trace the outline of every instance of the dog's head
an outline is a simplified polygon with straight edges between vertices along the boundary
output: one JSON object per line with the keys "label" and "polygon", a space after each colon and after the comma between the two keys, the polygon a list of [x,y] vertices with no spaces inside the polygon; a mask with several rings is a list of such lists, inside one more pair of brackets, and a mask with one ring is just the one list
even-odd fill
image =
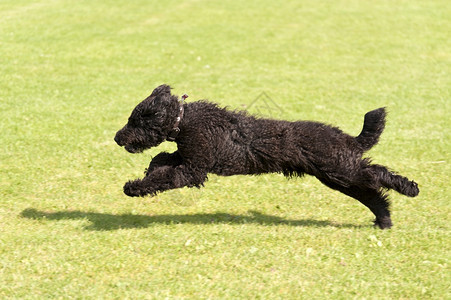
{"label": "dog's head", "polygon": [[179,110],[179,102],[177,96],[171,95],[171,88],[167,85],[161,85],[155,89],[150,96],[137,105],[131,114],[126,125],[116,133],[115,140],[119,146],[124,146],[127,151],[131,153],[138,153],[150,148],[158,145],[166,140],[174,125],[178,116]]}

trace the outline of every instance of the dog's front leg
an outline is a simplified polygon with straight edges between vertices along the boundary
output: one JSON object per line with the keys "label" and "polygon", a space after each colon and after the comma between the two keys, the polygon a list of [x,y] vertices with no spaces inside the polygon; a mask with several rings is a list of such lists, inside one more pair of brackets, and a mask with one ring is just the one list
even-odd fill
{"label": "dog's front leg", "polygon": [[146,176],[148,176],[156,169],[160,167],[166,166],[177,167],[177,166],[182,164],[183,160],[178,151],[176,151],[172,153],[162,152],[155,156],[151,161],[148,168],[147,168],[145,172]]}
{"label": "dog's front leg", "polygon": [[166,166],[157,167],[148,173],[146,177],[125,183],[124,190],[125,194],[132,197],[149,195],[153,196],[160,192],[168,190],[187,186],[190,187],[200,187],[207,178],[207,171],[200,168],[184,165],[180,165],[175,167],[166,165]]}

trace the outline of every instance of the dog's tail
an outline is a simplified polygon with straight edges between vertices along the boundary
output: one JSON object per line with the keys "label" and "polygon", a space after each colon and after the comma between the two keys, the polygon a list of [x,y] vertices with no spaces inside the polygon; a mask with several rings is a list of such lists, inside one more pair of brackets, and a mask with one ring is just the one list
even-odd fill
{"label": "dog's tail", "polygon": [[384,130],[385,124],[386,111],[384,107],[371,111],[365,114],[363,128],[360,134],[356,138],[356,140],[360,145],[363,151],[367,151],[377,144],[380,136]]}

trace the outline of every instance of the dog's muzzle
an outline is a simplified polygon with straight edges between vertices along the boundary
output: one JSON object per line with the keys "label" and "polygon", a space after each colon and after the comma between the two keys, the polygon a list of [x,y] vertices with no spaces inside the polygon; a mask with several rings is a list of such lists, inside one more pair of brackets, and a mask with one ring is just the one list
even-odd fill
{"label": "dog's muzzle", "polygon": [[121,132],[117,132],[114,138],[114,140],[118,145],[122,147],[123,146],[126,144],[121,140],[119,133]]}
{"label": "dog's muzzle", "polygon": [[127,152],[132,153],[139,153],[146,149],[148,147],[144,147],[140,144],[136,142],[132,142],[128,140],[127,133],[122,130],[121,130],[116,133],[114,140],[119,146],[124,147]]}

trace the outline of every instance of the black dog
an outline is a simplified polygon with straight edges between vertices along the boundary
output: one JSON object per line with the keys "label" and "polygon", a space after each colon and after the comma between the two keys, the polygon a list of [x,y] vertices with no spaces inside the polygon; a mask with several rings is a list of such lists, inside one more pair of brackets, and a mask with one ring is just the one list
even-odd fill
{"label": "black dog", "polygon": [[240,174],[257,174],[278,172],[290,177],[308,174],[317,177],[323,184],[358,200],[372,211],[376,217],[375,224],[383,229],[392,227],[388,198],[384,191],[390,189],[411,197],[417,196],[419,192],[418,185],[404,177],[395,174],[382,165],[372,164],[369,158],[362,158],[363,153],[371,148],[377,143],[385,124],[385,109],[381,108],[367,113],[364,120],[363,130],[357,137],[353,137],[334,127],[317,122],[305,121],[290,122],[281,120],[262,119],[251,116],[244,112],[230,111],[207,101],[200,101],[184,104],[179,101],[177,96],[171,95],[171,87],[162,84],[134,109],[125,127],[116,133],[115,141],[129,152],[136,153],[158,145],[166,140],[176,142],[178,150],[173,153],[160,153],[152,159],[143,179],[127,182],[124,187],[124,192],[129,196],[153,195],[166,190],[184,187],[201,187],[206,180],[208,172],[226,176]]}

